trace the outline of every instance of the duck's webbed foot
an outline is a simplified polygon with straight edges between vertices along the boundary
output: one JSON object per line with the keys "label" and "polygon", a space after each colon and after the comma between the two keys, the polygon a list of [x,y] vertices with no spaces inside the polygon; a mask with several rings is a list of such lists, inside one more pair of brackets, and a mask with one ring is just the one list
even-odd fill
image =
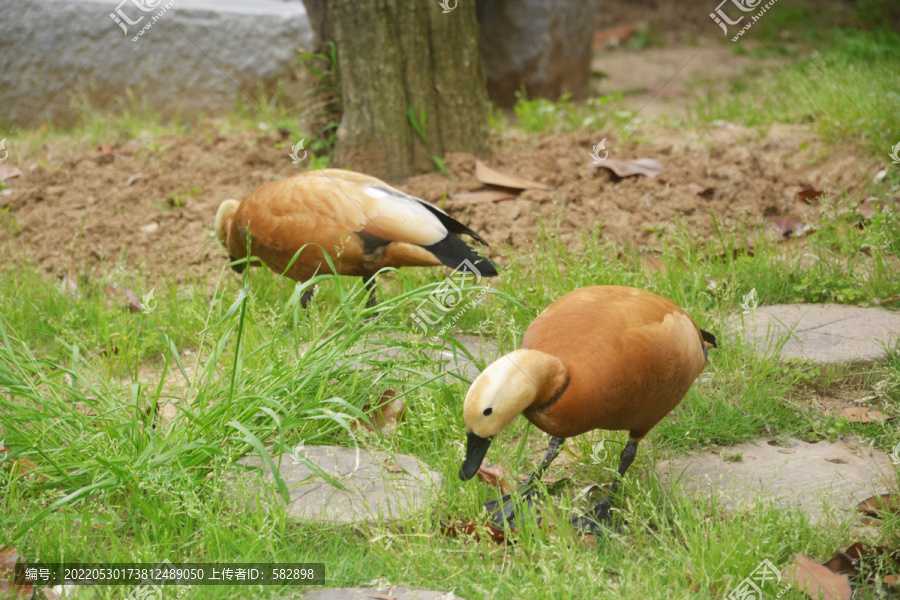
{"label": "duck's webbed foot", "polygon": [[[546,469],[558,455],[565,438],[551,437],[548,449],[543,460],[526,481],[519,486],[514,494],[521,498],[520,506],[523,502],[530,510],[534,505],[534,499],[538,493],[535,485]],[[485,503],[485,507],[488,511],[492,522],[498,527],[514,524],[516,516],[515,511],[515,504],[512,500],[513,495],[505,494],[498,500],[492,500]]]}

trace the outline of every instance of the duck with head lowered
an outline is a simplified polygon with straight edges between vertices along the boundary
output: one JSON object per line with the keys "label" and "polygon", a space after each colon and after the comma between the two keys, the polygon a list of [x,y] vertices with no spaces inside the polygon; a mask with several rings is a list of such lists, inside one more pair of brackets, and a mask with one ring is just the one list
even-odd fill
{"label": "duck with head lowered", "polygon": [[[476,272],[481,276],[497,276],[496,267],[488,260],[479,255],[458,236],[465,233],[489,248],[487,242],[475,232],[430,203],[402,192],[371,176],[338,169],[319,169],[263,185],[241,201],[227,200],[220,204],[216,217],[215,228],[218,239],[228,252],[231,262],[253,255],[275,271],[297,281],[307,281],[318,272],[331,271],[325,255],[333,262],[335,274],[361,276],[368,291],[374,287],[373,277],[381,268],[411,266],[444,266]],[[304,307],[311,296],[309,292],[301,299]],[[239,272],[243,271],[244,263],[232,267]],[[375,303],[374,293],[369,299],[369,307]]]}
{"label": "duck with head lowered", "polygon": [[[552,437],[544,460],[518,490],[530,502],[537,480],[559,453],[565,439],[597,429],[629,431],[629,438],[621,456],[611,494],[635,458],[639,441],[680,402],[707,363],[707,349],[716,347],[715,336],[700,329],[687,313],[669,299],[635,288],[616,286],[592,286],[571,291],[545,309],[526,330],[521,348],[494,361],[473,382],[464,401],[464,420],[467,436],[466,455],[458,476],[467,481],[477,473],[494,437],[520,414]],[[588,514],[572,520],[580,531],[598,533],[597,524],[609,518],[610,504],[607,496]],[[500,501],[486,504],[497,526],[515,521],[513,505],[508,495]]]}

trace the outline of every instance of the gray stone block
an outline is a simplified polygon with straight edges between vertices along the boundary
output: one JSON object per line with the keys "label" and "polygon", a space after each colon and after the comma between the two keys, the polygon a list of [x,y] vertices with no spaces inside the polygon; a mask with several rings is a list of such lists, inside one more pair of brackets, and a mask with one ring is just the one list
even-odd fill
{"label": "gray stone block", "polygon": [[69,120],[73,115],[72,96],[83,93],[95,107],[102,110],[125,100],[128,87],[140,91],[148,107],[164,115],[180,112],[213,114],[233,108],[236,96],[254,96],[258,84],[272,85],[282,76],[292,77],[298,46],[309,47],[314,39],[303,3],[267,0],[49,0],[0,0],[0,102],[4,108],[0,119],[20,125],[35,125],[45,120]]}
{"label": "gray stone block", "polygon": [[900,314],[882,309],[830,304],[766,305],[749,314],[733,318],[729,323],[729,330],[745,335],[745,339],[765,354],[772,352],[784,341],[779,353],[780,358],[809,359],[817,363],[837,363],[884,359],[886,355],[885,346],[890,347],[900,339]]}
{"label": "gray stone block", "polygon": [[[333,446],[308,446],[294,448],[294,456],[282,455],[279,472],[290,492],[289,513],[296,520],[356,523],[396,519],[421,510],[430,496],[441,488],[441,477],[411,456]],[[337,480],[345,489],[332,486],[314,472],[300,459],[300,455]],[[239,461],[243,465],[264,468],[259,456],[251,456]],[[266,480],[272,481],[271,473],[265,473]]]}

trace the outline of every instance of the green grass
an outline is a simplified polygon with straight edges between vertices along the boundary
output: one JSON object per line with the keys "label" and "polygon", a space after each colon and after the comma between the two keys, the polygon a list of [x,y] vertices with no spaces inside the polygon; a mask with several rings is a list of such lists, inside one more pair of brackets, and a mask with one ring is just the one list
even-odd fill
{"label": "green grass", "polygon": [[[764,125],[776,122],[812,125],[818,134],[836,144],[858,144],[885,162],[889,163],[888,152],[900,138],[900,33],[885,29],[870,31],[851,29],[832,29],[813,45],[788,42],[769,43],[761,49],[787,48],[799,59],[783,69],[735,79],[726,91],[701,93],[703,98],[696,108],[696,118],[702,122],[723,119],[750,126]],[[779,5],[778,10],[766,14],[759,24],[771,23],[784,7]],[[747,44],[739,43],[734,45],[736,52],[752,52]]]}
{"label": "green grass", "polygon": [[[484,301],[466,312],[453,329],[495,339],[504,352],[516,347],[535,313],[565,292],[584,285],[613,283],[638,286],[671,297],[693,315],[701,327],[717,332],[722,346],[714,352],[703,383],[643,443],[617,503],[627,523],[620,534],[598,541],[595,547],[573,537],[566,527],[548,532],[535,524],[523,524],[515,545],[441,535],[443,526],[483,519],[481,503],[493,496],[492,488],[455,478],[462,455],[461,403],[468,383],[460,378],[436,376],[428,345],[408,315],[443,276],[424,269],[385,274],[381,278],[381,317],[367,321],[361,287],[354,281],[323,276],[318,294],[308,310],[299,309],[300,294],[307,288],[258,269],[247,269],[245,279],[226,271],[213,294],[199,281],[156,290],[157,309],[147,315],[108,305],[101,285],[83,284],[80,297],[63,291],[27,268],[0,268],[0,413],[11,462],[28,457],[45,480],[10,468],[0,470],[5,501],[0,538],[35,560],[325,562],[329,585],[387,584],[445,589],[448,580],[458,595],[486,597],[546,598],[546,589],[565,597],[722,597],[764,558],[783,565],[794,551],[825,559],[856,540],[841,528],[811,527],[800,516],[772,506],[742,510],[735,514],[677,487],[668,491],[652,475],[653,462],[692,448],[718,449],[759,436],[828,439],[834,432],[855,433],[887,451],[900,441],[895,425],[845,423],[812,410],[798,393],[808,381],[834,380],[852,374],[822,372],[803,360],[786,363],[759,356],[730,339],[722,322],[755,287],[762,302],[839,300],[847,289],[862,291],[848,299],[862,304],[900,292],[892,257],[898,246],[898,216],[881,217],[864,230],[851,221],[833,220],[812,236],[805,248],[788,252],[765,245],[753,256],[719,252],[734,245],[743,232],[723,232],[721,238],[696,243],[685,230],[671,238],[659,258],[666,264],[666,273],[642,269],[632,250],[611,247],[598,232],[586,233],[582,252],[564,248],[550,231],[539,235],[529,252],[506,249],[509,265]],[[278,451],[304,444],[337,444],[415,454],[443,476],[445,486],[423,513],[398,523],[354,528],[293,523],[280,507],[267,515],[255,501],[285,493],[283,486],[238,485],[233,478],[239,456],[254,455],[277,460]],[[608,481],[624,440],[621,433],[597,432],[567,442],[565,451],[577,461],[551,471],[570,478],[552,491],[545,517],[562,521],[588,505],[575,492],[591,481]],[[491,449],[489,458],[516,473],[527,474],[544,450],[544,437],[522,418],[508,428]],[[363,416],[363,408],[391,388],[404,397],[406,420],[395,432],[364,435],[347,426]],[[879,390],[882,411],[900,417],[900,353],[865,373],[866,386]],[[195,587],[185,597],[242,598],[245,590],[230,587]],[[601,466],[588,461],[592,444],[606,439],[613,450]],[[123,591],[115,588],[85,588],[83,598],[119,598]],[[157,407],[178,399],[177,416],[165,423]],[[789,252],[805,252],[822,258],[806,266]],[[885,525],[882,536],[897,536],[897,526]],[[390,347],[402,352],[386,359],[380,350]],[[181,388],[166,373],[180,373]],[[127,283],[142,289],[139,277]]]}

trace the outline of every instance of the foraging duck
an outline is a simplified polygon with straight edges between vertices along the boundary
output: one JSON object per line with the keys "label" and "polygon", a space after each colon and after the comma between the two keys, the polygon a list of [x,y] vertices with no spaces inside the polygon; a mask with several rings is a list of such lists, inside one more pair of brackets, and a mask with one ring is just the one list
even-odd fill
{"label": "foraging duck", "polygon": [[[322,270],[330,270],[325,258],[326,252],[333,263],[336,274],[361,276],[368,290],[374,287],[373,275],[384,267],[445,265],[459,270],[475,268],[481,276],[497,276],[496,267],[468,246],[458,235],[466,234],[488,247],[487,242],[475,232],[428,202],[406,194],[371,176],[337,169],[320,169],[263,185],[240,202],[233,200],[222,201],[217,212],[215,226],[218,239],[227,250],[231,261],[247,257],[247,241],[249,229],[250,252],[274,271],[297,281],[306,281]],[[369,300],[368,306],[374,305],[374,294]],[[244,264],[233,267],[240,273]],[[304,296],[303,306],[310,297]]]}
{"label": "foraging duck", "polygon": [[[475,476],[494,437],[520,413],[552,438],[545,458],[519,490],[530,501],[535,483],[558,454],[565,439],[597,429],[629,431],[629,439],[622,453],[612,493],[636,456],[637,445],[658,422],[677,406],[707,363],[707,348],[716,348],[715,336],[700,329],[686,312],[670,300],[639,289],[617,286],[592,286],[571,291],[545,309],[526,330],[521,348],[492,362],[472,384],[464,400],[464,420],[467,433],[466,456],[458,475],[465,481]],[[596,523],[609,517],[608,497],[598,503],[588,515],[572,520],[580,531],[597,532]],[[487,503],[495,524],[513,521],[513,507],[507,494],[501,511],[497,502]]]}

